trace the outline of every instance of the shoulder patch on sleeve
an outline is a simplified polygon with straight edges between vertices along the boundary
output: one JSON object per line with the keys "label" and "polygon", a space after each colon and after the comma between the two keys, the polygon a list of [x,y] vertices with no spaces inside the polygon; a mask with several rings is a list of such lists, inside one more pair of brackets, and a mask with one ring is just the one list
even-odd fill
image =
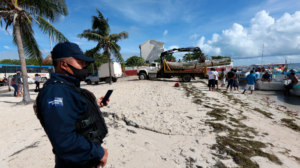
{"label": "shoulder patch on sleeve", "polygon": [[63,107],[63,98],[57,97],[55,97],[47,100],[48,104],[48,108],[50,109],[54,107]]}

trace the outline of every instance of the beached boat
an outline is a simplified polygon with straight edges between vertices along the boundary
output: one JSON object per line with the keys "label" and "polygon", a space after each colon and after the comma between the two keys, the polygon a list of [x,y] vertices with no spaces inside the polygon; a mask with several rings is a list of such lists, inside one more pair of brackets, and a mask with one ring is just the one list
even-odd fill
{"label": "beached boat", "polygon": [[210,61],[211,60],[207,60],[203,63],[198,63],[198,61],[190,62],[180,62],[182,63],[176,62],[167,62],[167,63],[170,68],[171,69],[176,70],[183,69],[181,70],[188,69],[194,69],[205,68],[206,66],[211,67],[225,65],[230,65],[232,61],[232,60],[228,58],[224,58],[222,59],[218,59]]}
{"label": "beached boat", "polygon": [[276,91],[277,90],[284,90],[284,86],[288,84],[291,81],[289,80],[283,79],[285,80],[272,80],[271,82],[265,81],[264,82],[260,80],[256,81],[255,89],[260,90]]}

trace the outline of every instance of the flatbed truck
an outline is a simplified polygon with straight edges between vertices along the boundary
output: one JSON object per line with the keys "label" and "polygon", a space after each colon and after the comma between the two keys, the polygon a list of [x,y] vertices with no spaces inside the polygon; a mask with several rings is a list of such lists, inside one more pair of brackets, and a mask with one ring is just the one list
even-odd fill
{"label": "flatbed truck", "polygon": [[180,52],[186,52],[201,51],[199,47],[190,47],[188,48],[178,48],[162,52],[160,58],[160,65],[156,62],[150,63],[149,67],[139,67],[137,71],[140,80],[151,79],[149,80],[154,80],[158,78],[168,78],[177,77],[182,78],[183,83],[184,82],[190,82],[192,78],[198,77],[203,78],[206,76],[207,71],[207,67],[203,68],[202,70],[196,69],[171,69],[167,62],[164,58],[167,55],[174,53],[175,51]]}

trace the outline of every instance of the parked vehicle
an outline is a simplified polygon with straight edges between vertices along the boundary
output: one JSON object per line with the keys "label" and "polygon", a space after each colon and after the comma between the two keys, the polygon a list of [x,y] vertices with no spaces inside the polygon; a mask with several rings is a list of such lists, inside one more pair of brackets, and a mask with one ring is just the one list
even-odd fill
{"label": "parked vehicle", "polygon": [[[105,64],[103,64],[99,67],[98,72],[95,73],[90,76],[86,77],[85,83],[86,82],[87,84],[91,84],[93,83],[98,84],[98,82],[106,81],[104,82],[108,83],[110,82],[109,71],[109,64],[107,63]],[[122,77],[122,73],[121,64],[117,62],[111,62],[111,68],[112,80],[113,82],[117,82],[117,79],[121,77]]]}
{"label": "parked vehicle", "polygon": [[[137,71],[140,80],[148,79],[165,78],[180,77],[185,82],[190,82],[191,78],[199,77],[202,78],[206,76],[207,69],[206,65],[203,69],[197,69],[189,67],[184,69],[182,65],[182,70],[180,67],[176,66],[175,70],[171,68],[169,63],[164,59],[165,56],[172,53],[176,51],[179,52],[187,52],[200,51],[200,47],[192,47],[188,48],[179,48],[166,51],[162,52],[160,58],[160,62],[162,66],[160,67],[159,63],[156,62],[150,63],[149,67],[139,67]],[[197,67],[197,66],[196,62],[193,66]],[[192,69],[187,69],[190,68]]]}
{"label": "parked vehicle", "polygon": [[[28,76],[28,83],[31,84],[35,83],[35,80]],[[21,82],[23,82],[22,79],[21,77]]]}

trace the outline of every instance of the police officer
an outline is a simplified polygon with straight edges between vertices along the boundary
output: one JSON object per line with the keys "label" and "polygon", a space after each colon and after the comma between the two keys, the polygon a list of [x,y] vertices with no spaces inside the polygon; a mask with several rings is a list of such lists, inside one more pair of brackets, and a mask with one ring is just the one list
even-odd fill
{"label": "police officer", "polygon": [[52,145],[55,156],[55,168],[76,167],[104,167],[107,161],[108,155],[107,150],[101,146],[102,141],[107,133],[107,128],[99,108],[105,106],[100,102],[104,97],[96,99],[92,93],[80,88],[80,81],[83,81],[87,75],[87,64],[95,61],[84,54],[77,44],[68,42],[63,43],[59,43],[54,47],[52,53],[53,65],[56,72],[51,74],[51,78],[45,83],[36,100],[37,111],[36,109],[37,116],[41,123]]}

